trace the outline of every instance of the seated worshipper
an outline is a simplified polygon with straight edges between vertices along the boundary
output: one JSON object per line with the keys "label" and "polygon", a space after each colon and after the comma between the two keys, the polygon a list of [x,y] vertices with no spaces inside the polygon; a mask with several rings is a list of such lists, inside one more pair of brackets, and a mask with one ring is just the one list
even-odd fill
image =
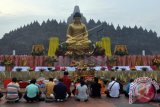
{"label": "seated worshipper", "polygon": [[21,99],[22,95],[20,92],[20,87],[17,81],[17,78],[13,77],[15,78],[12,78],[12,82],[10,82],[7,86],[7,88],[6,92],[7,90],[6,99],[8,101],[12,101],[17,102]]}
{"label": "seated worshipper", "polygon": [[57,101],[62,101],[66,100],[67,96],[67,88],[65,84],[63,83],[63,79],[59,79],[59,83],[57,80],[58,83],[54,86],[54,91],[53,89],[54,93],[55,99]]}
{"label": "seated worshipper", "polygon": [[85,85],[84,79],[81,78],[80,80],[80,84],[81,85],[77,86],[76,91],[75,95],[76,93],[75,97],[77,101],[86,101],[84,102],[88,101],[88,95],[89,97],[88,93],[88,89],[87,85]]}
{"label": "seated worshipper", "polygon": [[53,81],[53,78],[49,78],[49,81],[46,85],[46,90],[45,88],[46,92],[46,96],[47,98],[51,98],[53,96],[50,94],[53,94],[54,85],[55,85]]}
{"label": "seated worshipper", "polygon": [[38,101],[40,96],[39,93],[40,92],[38,86],[34,83],[36,83],[36,79],[32,79],[30,82],[30,83],[26,88],[24,98],[27,102],[34,102]]}
{"label": "seated worshipper", "polygon": [[112,76],[111,81],[108,85],[107,90],[107,96],[111,98],[119,98],[120,92],[120,86],[118,82],[116,82],[114,76],[113,78]]}
{"label": "seated worshipper", "polygon": [[96,76],[94,79],[94,82],[92,83],[90,87],[91,93],[91,97],[99,97],[100,99],[101,95],[101,85],[102,84],[98,83],[98,78]]}
{"label": "seated worshipper", "polygon": [[121,80],[119,79],[121,78],[117,78],[116,82],[117,81],[119,83],[120,87],[120,94],[124,94],[123,85]]}
{"label": "seated worshipper", "polygon": [[56,86],[59,82],[59,80],[55,78],[53,81]]}
{"label": "seated worshipper", "polygon": [[0,100],[1,102],[1,98],[3,97],[3,94],[1,88],[0,89]]}
{"label": "seated worshipper", "polygon": [[74,83],[74,90],[73,88],[72,93],[75,97],[76,88],[80,85],[80,79],[76,79],[78,80]]}
{"label": "seated worshipper", "polygon": [[68,72],[64,72],[64,75],[62,79],[63,79],[63,83],[65,84],[67,88],[67,92],[70,98],[71,94],[70,88],[71,84],[71,80],[68,75]]}
{"label": "seated worshipper", "polygon": [[130,79],[130,80],[126,87],[125,92],[125,96],[128,97],[129,97],[130,86],[133,81],[134,83],[134,79]]}
{"label": "seated worshipper", "polygon": [[104,94],[104,93],[106,89],[105,90],[104,78],[102,76],[98,81],[98,82],[101,86],[101,93]]}

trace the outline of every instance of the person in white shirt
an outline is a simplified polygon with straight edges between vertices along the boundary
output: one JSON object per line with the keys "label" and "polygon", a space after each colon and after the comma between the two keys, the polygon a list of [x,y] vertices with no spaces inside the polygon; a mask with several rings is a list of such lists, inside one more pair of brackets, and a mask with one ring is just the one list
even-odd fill
{"label": "person in white shirt", "polygon": [[118,98],[120,94],[120,86],[118,82],[116,82],[114,76],[113,78],[112,76],[111,81],[108,85],[107,89],[108,93],[107,96],[111,98]]}
{"label": "person in white shirt", "polygon": [[86,101],[84,102],[88,101],[88,95],[89,97],[88,92],[88,88],[86,84],[85,86],[85,83],[83,79],[80,79],[80,85],[76,87],[76,94],[75,92],[76,95],[75,96],[77,101]]}

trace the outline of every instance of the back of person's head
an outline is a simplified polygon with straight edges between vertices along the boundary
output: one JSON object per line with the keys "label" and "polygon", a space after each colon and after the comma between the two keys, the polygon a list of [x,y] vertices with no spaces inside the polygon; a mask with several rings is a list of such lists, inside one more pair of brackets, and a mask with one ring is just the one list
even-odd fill
{"label": "back of person's head", "polygon": [[80,77],[80,80],[84,80],[84,77]]}
{"label": "back of person's head", "polygon": [[49,78],[49,81],[53,82],[53,78]]}
{"label": "back of person's head", "polygon": [[85,85],[85,82],[83,76],[82,78],[81,76],[80,81],[81,86]]}
{"label": "back of person's head", "polygon": [[15,77],[14,77],[11,79],[13,80],[11,81],[16,83],[17,82],[17,78]]}
{"label": "back of person's head", "polygon": [[116,78],[118,79],[116,81],[120,83],[121,82],[120,78]]}
{"label": "back of person's head", "polygon": [[61,78],[59,78],[59,82],[63,82],[63,79]]}
{"label": "back of person's head", "polygon": [[66,71],[65,70],[64,75],[68,75],[68,72]]}
{"label": "back of person's head", "polygon": [[98,78],[96,77],[95,76],[94,80],[97,84],[98,82]]}
{"label": "back of person's head", "polygon": [[76,82],[80,82],[80,81],[79,77]]}
{"label": "back of person's head", "polygon": [[130,79],[130,83],[134,81],[134,79]]}
{"label": "back of person's head", "polygon": [[115,79],[115,77],[111,77],[111,81],[114,81]]}
{"label": "back of person's head", "polygon": [[30,82],[30,84],[35,84],[36,83],[36,79],[32,79]]}
{"label": "back of person's head", "polygon": [[53,80],[56,85],[58,84],[59,80],[55,78],[54,80]]}

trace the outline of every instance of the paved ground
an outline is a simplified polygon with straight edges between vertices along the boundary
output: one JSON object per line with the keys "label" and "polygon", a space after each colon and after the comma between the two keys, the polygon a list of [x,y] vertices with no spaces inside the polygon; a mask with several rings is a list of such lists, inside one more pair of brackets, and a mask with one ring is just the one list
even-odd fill
{"label": "paved ground", "polygon": [[159,104],[160,103],[155,103],[139,104],[128,104],[128,99],[127,99],[123,96],[122,95],[120,99],[113,99],[105,98],[104,96],[100,99],[96,99],[90,98],[88,102],[78,102],[74,100],[74,98],[67,99],[69,100],[65,102],[57,102],[47,103],[43,102],[33,103],[26,103],[23,99],[18,103],[14,103],[10,104],[6,103],[6,101],[4,100],[0,101],[0,107],[160,107]]}

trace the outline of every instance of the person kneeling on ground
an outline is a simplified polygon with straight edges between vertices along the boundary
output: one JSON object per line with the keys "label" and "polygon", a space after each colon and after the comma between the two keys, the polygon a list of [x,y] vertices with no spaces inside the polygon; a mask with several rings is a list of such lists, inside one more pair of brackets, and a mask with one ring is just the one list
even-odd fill
{"label": "person kneeling on ground", "polygon": [[51,98],[51,94],[53,94],[53,90],[55,85],[53,81],[53,78],[49,78],[49,83],[48,81],[45,88],[46,94],[46,98]]}
{"label": "person kneeling on ground", "polygon": [[130,81],[127,85],[125,91],[125,96],[128,97],[129,97],[129,93],[131,84],[134,82],[134,79],[130,79]]}
{"label": "person kneeling on ground", "polygon": [[21,99],[22,95],[20,92],[20,87],[17,81],[17,78],[13,77],[15,78],[12,78],[12,82],[10,82],[7,86],[7,88],[6,92],[7,90],[6,99],[8,101],[12,101],[17,102]]}
{"label": "person kneeling on ground", "polygon": [[35,85],[36,81],[36,79],[32,79],[30,82],[30,85],[27,86],[25,92],[24,99],[28,102],[33,102],[38,101],[40,96],[39,93],[39,89],[37,85]]}
{"label": "person kneeling on ground", "polygon": [[55,82],[57,83],[54,87],[54,91],[53,89],[54,93],[53,93],[56,101],[62,101],[66,100],[67,96],[67,87],[64,85],[63,80],[64,79],[59,79],[59,82]]}
{"label": "person kneeling on ground", "polygon": [[120,86],[118,82],[116,82],[114,76],[113,78],[112,76],[111,81],[108,85],[107,90],[107,94],[106,92],[107,96],[107,97],[114,98],[119,98],[120,92]]}
{"label": "person kneeling on ground", "polygon": [[63,82],[66,86],[67,88],[67,92],[70,98],[71,94],[70,88],[71,84],[71,80],[68,75],[68,72],[65,71],[64,74],[63,79],[62,77]]}
{"label": "person kneeling on ground", "polygon": [[77,101],[88,101],[88,95],[89,97],[88,93],[88,89],[87,84],[86,86],[83,78],[80,79],[80,84],[76,89],[76,91],[75,95],[76,93],[75,97]]}
{"label": "person kneeling on ground", "polygon": [[98,78],[96,76],[94,79],[94,83],[92,83],[90,87],[91,93],[91,97],[95,98],[93,97],[99,97],[100,99],[101,95],[101,85],[102,84],[98,83]]}

